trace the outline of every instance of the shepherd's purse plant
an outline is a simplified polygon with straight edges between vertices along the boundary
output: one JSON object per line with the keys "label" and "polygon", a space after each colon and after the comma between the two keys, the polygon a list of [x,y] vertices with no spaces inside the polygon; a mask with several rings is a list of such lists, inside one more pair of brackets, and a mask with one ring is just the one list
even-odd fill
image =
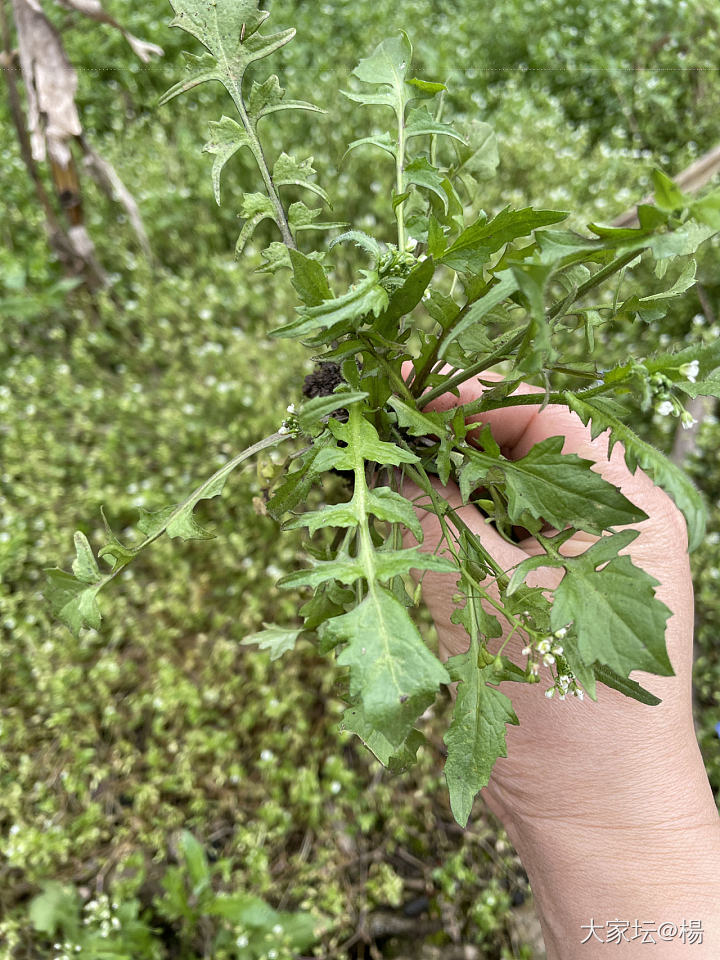
{"label": "shepherd's purse plant", "polygon": [[[182,502],[153,513],[141,511],[134,543],[121,542],[106,521],[107,539],[96,555],[83,533],[76,533],[72,573],[51,569],[47,597],[70,630],[101,627],[98,593],[159,537],[209,538],[193,514],[198,502],[220,495],[230,473],[261,451],[284,444],[292,450],[268,492],[266,510],[284,529],[307,528],[307,566],[282,578],[277,586],[311,591],[295,625],[272,625],[245,639],[279,658],[304,635],[349,672],[344,726],[358,735],[386,767],[400,771],[413,763],[424,738],[416,724],[447,683],[460,682],[447,734],[446,778],[454,817],[465,826],[476,794],[488,781],[496,758],[506,755],[505,724],[519,722],[501,682],[539,684],[542,661],[559,696],[596,697],[599,682],[651,706],[660,701],[628,676],[633,670],[672,675],[664,635],[670,611],[655,595],[656,580],[618,553],[639,535],[627,527],[647,516],[575,454],[562,455],[563,437],[550,437],[516,461],[504,458],[489,429],[466,423],[472,414],[524,403],[562,404],[590,425],[593,437],[610,430],[610,450],[620,442],[630,471],[641,467],[668,493],[685,517],[691,551],[703,540],[705,517],[702,499],[685,473],[627,426],[631,404],[691,422],[683,403],[697,395],[720,396],[720,344],[697,345],[604,368],[598,341],[613,320],[653,324],[694,285],[697,248],[720,231],[720,191],[690,199],[660,170],[653,173],[655,203],[639,205],[637,229],[590,224],[586,235],[561,227],[569,212],[527,207],[471,216],[483,180],[499,162],[494,135],[485,123],[450,124],[444,117],[446,85],[414,76],[412,43],[405,33],[385,39],[354,70],[345,95],[386,123],[382,133],[360,134],[347,148],[392,166],[394,183],[387,219],[372,235],[323,215],[330,194],[317,182],[311,159],[283,151],[271,161],[263,136],[272,123],[282,129],[283,111],[323,112],[309,101],[288,99],[276,75],[253,81],[254,66],[292,41],[294,29],[268,34],[257,0],[172,0],[175,25],[201,41],[206,52],[188,56],[190,74],[165,93],[164,103],[210,80],[224,85],[233,113],[209,123],[214,195],[220,204],[222,169],[239,151],[249,151],[258,170],[257,191],[243,194],[238,211],[244,222],[236,245],[239,256],[264,220],[277,235],[262,251],[262,269],[290,282],[299,300],[294,319],[270,330],[270,336],[300,339],[318,363],[275,433],[235,456]],[[468,631],[469,650],[443,664],[425,644],[411,614],[421,597],[408,575],[442,572],[457,605],[453,619]],[[430,482],[458,482],[464,503],[475,504],[508,541],[517,526],[536,536],[545,553],[505,571]],[[406,477],[424,491],[444,530],[443,556],[401,546],[404,530],[423,540],[415,506],[399,492]],[[442,413],[428,408],[432,401],[502,364],[503,381],[486,380],[481,398]],[[304,509],[309,492],[332,470],[347,478],[348,498],[317,510]],[[522,664],[488,648],[501,634],[500,617],[527,638]],[[658,291],[644,297],[625,289],[625,272],[641,260],[653,265]],[[561,568],[564,576],[554,593],[526,586],[525,576],[539,565]],[[577,530],[601,537],[583,555],[568,559],[558,549]],[[585,341],[587,360],[578,363],[562,353],[570,334]],[[346,285],[348,243],[357,247],[365,264]],[[521,380],[541,386],[545,394],[512,395]],[[301,191],[316,204],[286,202]],[[315,533],[332,530],[319,547]],[[561,532],[543,535],[546,523]]]}

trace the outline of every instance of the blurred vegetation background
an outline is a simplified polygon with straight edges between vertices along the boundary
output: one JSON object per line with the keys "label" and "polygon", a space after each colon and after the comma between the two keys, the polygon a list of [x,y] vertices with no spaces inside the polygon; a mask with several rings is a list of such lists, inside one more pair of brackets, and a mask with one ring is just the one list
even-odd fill
{"label": "blurred vegetation background", "polygon": [[[189,37],[167,26],[172,13],[165,0],[106,0],[104,7],[134,34],[163,47],[164,56],[143,65],[118,32],[45,0],[79,76],[78,104],[87,139],[111,161],[140,207],[153,257],[147,260],[123,210],[80,171],[85,220],[111,284],[95,291],[69,280],[45,239],[44,217],[23,163],[4,93],[0,100],[2,216],[0,241],[0,958],[154,958],[434,957],[532,960],[544,956],[525,874],[502,829],[479,802],[466,832],[452,821],[442,774],[442,735],[451,703],[441,700],[425,719],[432,750],[407,774],[392,776],[337,725],[343,707],[332,663],[306,642],[277,661],[238,642],[266,622],[293,624],[303,597],[274,589],[277,576],[300,564],[295,533],[283,534],[253,504],[262,480],[253,466],[234,477],[222,499],[201,505],[219,538],[208,542],[158,542],[103,597],[103,630],[76,639],[49,617],[42,596],[43,568],[69,562],[73,529],[98,542],[101,505],[119,532],[135,523],[137,508],[156,509],[178,500],[231,454],[273,431],[313,365],[301,345],[265,336],[294,309],[289,284],[257,272],[259,242],[240,263],[232,257],[239,224],[232,198],[256,177],[240,153],[223,176],[224,207],[215,206],[204,145],[208,123],[230,110],[221,86],[210,83],[161,108],[158,96],[181,76]],[[716,49],[720,12],[714,0],[617,0],[613,3],[507,0],[480,8],[469,0],[337,0],[325,3],[272,0],[272,27],[297,26],[297,39],[259,77],[278,71],[289,96],[310,99],[329,109],[326,116],[282,114],[268,150],[305,146],[335,204],[334,216],[361,228],[393,227],[388,207],[392,170],[377,154],[355,155],[338,167],[347,142],[371,132],[374,115],[338,95],[357,60],[399,27],[411,33],[420,74],[449,82],[447,114],[492,123],[498,135],[501,164],[472,205],[492,212],[509,203],[576,210],[573,226],[610,221],[648,193],[653,165],[673,175],[720,142],[720,83]],[[719,796],[720,579],[720,428],[710,412],[685,463],[708,498],[712,516],[706,544],[693,558],[697,601],[696,726],[713,788]],[[693,337],[716,338],[720,289],[717,248],[706,244],[695,288],[661,322],[609,329],[600,347],[603,365]],[[669,452],[674,422],[637,419],[640,433]],[[324,928],[314,947],[303,932],[298,912],[309,912]],[[638,267],[631,278],[640,289],[654,280]]]}

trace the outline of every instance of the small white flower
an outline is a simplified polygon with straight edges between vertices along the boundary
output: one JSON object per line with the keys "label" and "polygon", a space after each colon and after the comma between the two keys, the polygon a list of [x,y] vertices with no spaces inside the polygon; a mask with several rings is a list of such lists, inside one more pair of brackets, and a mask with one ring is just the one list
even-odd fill
{"label": "small white flower", "polygon": [[293,414],[295,413],[295,403],[290,403],[292,404],[288,405],[286,409],[288,413]]}
{"label": "small white flower", "polygon": [[674,406],[670,400],[664,400],[656,406],[656,412],[662,416],[669,416],[673,414],[674,410]]}
{"label": "small white flower", "polygon": [[689,381],[695,383],[699,372],[699,361],[696,359],[686,364],[683,364],[679,369],[680,373]]}
{"label": "small white flower", "polygon": [[545,654],[549,652],[551,648],[551,644],[548,639],[544,639],[537,644],[537,648],[540,653]]}
{"label": "small white flower", "polygon": [[272,931],[275,935],[279,935],[283,933],[283,928],[281,924],[275,924],[272,929]]}
{"label": "small white flower", "polygon": [[578,699],[583,700],[584,696],[583,690],[577,689],[574,692],[574,694]]}
{"label": "small white flower", "polygon": [[243,934],[236,939],[236,944],[239,948],[243,948],[249,945],[249,940],[247,935]]}
{"label": "small white flower", "polygon": [[564,649],[561,645],[557,644],[552,646],[551,652],[557,656],[562,655],[564,651]]}
{"label": "small white flower", "polygon": [[[336,794],[340,792],[342,788],[340,783],[337,781],[333,781],[330,785],[330,791],[332,794]],[[277,930],[273,932],[278,932]]]}
{"label": "small white flower", "polygon": [[554,632],[554,636],[559,639],[562,639],[566,636],[567,632],[567,627],[563,627]]}
{"label": "small white flower", "polygon": [[271,750],[267,749],[263,749],[260,755],[260,760],[268,762],[274,759],[274,754]]}
{"label": "small white flower", "polygon": [[543,657],[543,663],[547,666],[552,666],[555,662],[555,657],[550,653],[546,653]]}
{"label": "small white flower", "polygon": [[686,429],[690,428],[695,425],[697,421],[688,410],[684,410],[681,415],[681,423],[683,428]]}
{"label": "small white flower", "polygon": [[533,675],[538,675],[540,670],[540,668],[539,663],[535,662],[533,662],[530,667],[530,670]]}
{"label": "small white flower", "polygon": [[279,435],[285,435],[289,433],[290,432],[288,427],[283,423],[280,427],[278,431]]}
{"label": "small white flower", "polygon": [[566,695],[565,693],[561,693],[559,696],[559,700],[563,701],[566,700]]}
{"label": "small white flower", "polygon": [[417,247],[418,243],[417,239],[413,238],[409,238],[406,242],[405,247],[406,251],[412,251]]}
{"label": "small white flower", "polygon": [[555,688],[548,688],[545,692],[545,697],[549,699],[550,699],[554,696],[555,692]]}
{"label": "small white flower", "polygon": [[530,646],[526,646],[522,649],[521,653],[523,656],[527,656],[531,654],[531,650]]}

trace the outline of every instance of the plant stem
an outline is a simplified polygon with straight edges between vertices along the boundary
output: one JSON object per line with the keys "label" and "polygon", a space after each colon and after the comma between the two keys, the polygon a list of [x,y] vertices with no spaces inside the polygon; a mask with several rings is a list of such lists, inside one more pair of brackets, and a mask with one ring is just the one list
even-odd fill
{"label": "plant stem", "polygon": [[[429,403],[505,358],[522,343],[528,328],[524,327],[512,339],[488,356],[459,372],[417,399],[417,405],[420,410]],[[623,268],[640,254],[635,250],[616,258],[578,287],[574,299],[579,300],[588,292],[609,277]],[[554,319],[569,305],[566,298],[555,303],[548,311],[548,320]]]}
{"label": "plant stem", "polygon": [[[406,140],[405,135],[405,103],[403,102],[397,112],[398,126],[398,147],[396,159],[396,192],[399,197],[404,191],[404,171]],[[406,240],[404,213],[404,201],[399,203],[396,210],[398,229],[398,248],[401,252],[405,250]]]}
{"label": "plant stem", "polygon": [[276,214],[276,221],[281,233],[284,245],[295,250],[297,246],[291,232],[285,211],[276,188],[258,135],[247,113],[241,89],[238,84],[235,93],[230,94],[241,117],[242,122],[249,140],[249,146],[255,158],[261,173],[268,196],[273,204]]}
{"label": "plant stem", "polygon": [[[203,498],[203,494],[214,486],[220,480],[225,478],[242,463],[256,454],[270,447],[275,446],[293,437],[293,433],[283,434],[277,432],[244,450],[225,464],[190,494],[183,502],[179,504],[167,518],[163,524],[153,535],[148,537],[132,550],[134,557],[165,533],[168,526],[189,504],[194,503]],[[102,588],[119,574],[128,565],[129,561],[125,561],[98,582],[98,590]]]}

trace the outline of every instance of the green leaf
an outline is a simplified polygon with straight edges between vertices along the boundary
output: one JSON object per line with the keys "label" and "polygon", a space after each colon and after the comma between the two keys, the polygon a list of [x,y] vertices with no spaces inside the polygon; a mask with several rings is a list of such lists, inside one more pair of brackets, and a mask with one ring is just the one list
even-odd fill
{"label": "green leaf", "polygon": [[303,432],[307,432],[324,417],[340,409],[346,409],[349,404],[358,402],[369,397],[366,391],[349,391],[345,390],[325,396],[314,397],[304,403],[298,415],[299,426]]}
{"label": "green leaf", "polygon": [[183,830],[180,835],[179,845],[193,890],[193,895],[197,896],[209,887],[211,878],[209,864],[203,847],[189,831]]}
{"label": "green leaf", "polygon": [[407,35],[403,30],[399,36],[388,38],[379,43],[373,52],[369,57],[360,60],[356,68],[352,71],[352,75],[364,82],[372,84],[386,84],[399,96],[403,96],[403,89],[412,58],[413,52],[411,43]]}
{"label": "green leaf", "polygon": [[399,748],[392,744],[366,720],[361,705],[346,707],[340,729],[356,734],[371,751],[380,762],[394,773],[404,772],[417,762],[417,749],[426,742],[425,738],[420,731],[412,729]]}
{"label": "green leaf", "polygon": [[269,197],[261,193],[248,193],[243,195],[239,216],[246,219],[236,244],[236,257],[240,254],[251,237],[259,223],[266,219],[276,222],[276,212],[273,204]]}
{"label": "green leaf", "polygon": [[372,145],[377,147],[389,154],[394,158],[397,156],[397,143],[387,131],[383,133],[358,139],[350,143],[341,159],[340,164],[342,165],[348,154],[361,146],[368,145]]}
{"label": "green leaf", "polygon": [[420,303],[435,273],[435,262],[429,256],[427,259],[416,264],[405,279],[402,285],[391,295],[388,307],[377,321],[377,327],[381,330],[388,326],[388,333],[391,333],[397,320],[411,313],[414,308]]}
{"label": "green leaf", "polygon": [[222,170],[230,158],[242,147],[250,147],[250,139],[244,128],[230,117],[223,116],[220,121],[210,121],[211,139],[203,146],[203,151],[214,155],[212,171],[212,179],[214,194],[217,204],[220,205],[220,179]]}
{"label": "green leaf", "polygon": [[252,645],[257,644],[260,649],[266,649],[270,651],[270,660],[277,660],[285,653],[294,649],[298,637],[303,629],[292,629],[269,624],[264,622],[262,631],[252,634],[240,641],[241,645]]}
{"label": "green leaf", "polygon": [[621,692],[625,695],[647,705],[657,705],[662,702],[661,699],[652,694],[635,681],[619,675],[603,664],[596,663],[592,666],[597,680],[608,686]]}
{"label": "green leaf", "polygon": [[569,408],[578,414],[585,425],[592,421],[591,435],[593,439],[607,429],[611,431],[608,450],[608,457],[617,441],[624,447],[625,460],[629,469],[634,472],[638,465],[672,498],[685,517],[688,526],[689,552],[695,550],[703,541],[706,523],[705,507],[701,496],[687,475],[658,450],[639,438],[635,433],[613,414],[607,411],[597,399],[585,400],[567,391],[564,396]]}
{"label": "green leaf", "polygon": [[435,136],[442,135],[464,143],[462,135],[458,133],[452,125],[435,120],[426,106],[420,106],[409,111],[405,127],[405,137],[409,139],[420,136]]}
{"label": "green leaf", "polygon": [[528,236],[537,228],[567,219],[568,213],[527,208],[512,211],[508,206],[493,219],[489,221],[482,220],[465,229],[447,250],[442,258],[442,262],[458,271],[479,273],[491,256],[507,243],[519,238]]}
{"label": "green leaf", "polygon": [[397,415],[399,425],[407,430],[413,437],[432,436],[442,437],[445,432],[445,421],[439,412],[429,412],[423,413],[412,407],[396,396],[391,396],[387,401]]}
{"label": "green leaf", "polygon": [[391,465],[398,466],[403,463],[418,463],[420,458],[393,443],[380,440],[377,430],[364,416],[359,422],[357,428],[331,420],[328,425],[336,439],[346,442],[348,447],[337,450],[343,457],[338,466],[339,469],[352,469],[355,464],[355,456],[387,466]]}
{"label": "green leaf", "polygon": [[428,649],[404,606],[388,591],[373,583],[363,601],[350,612],[325,623],[322,628],[323,635],[328,634],[334,639],[348,642],[337,659],[339,666],[350,666],[350,696],[361,698],[364,717],[374,730],[383,735],[394,749],[399,747],[408,736],[416,720],[434,700],[440,684],[449,682],[448,673],[440,662]]}
{"label": "green leaf", "polygon": [[94,555],[86,536],[80,530],[74,534],[74,541],[76,549],[76,558],[73,562],[72,567],[73,572],[76,578],[80,581],[87,584],[95,584],[103,577],[99,569]]}
{"label": "green leaf", "polygon": [[419,550],[416,546],[407,549],[380,551],[376,552],[374,558],[375,577],[379,580],[387,581],[397,576],[408,574],[412,570],[431,570],[439,572],[457,573],[457,567],[450,559]]}
{"label": "green leaf", "polygon": [[456,143],[455,147],[458,159],[458,165],[453,172],[457,173],[461,170],[478,179],[485,180],[490,178],[494,175],[499,164],[498,144],[494,129],[488,124],[479,120],[473,119],[456,125],[463,136],[465,142]]}
{"label": "green leaf", "polygon": [[[216,62],[213,73],[204,78],[219,80],[233,97],[237,96],[247,69],[251,64],[268,56],[292,40],[296,32],[293,28],[270,36],[262,36],[258,29],[270,14],[258,10],[258,0],[171,0],[171,5],[176,15],[170,24],[182,29],[197,38],[213,56]],[[164,95],[163,102],[183,91],[174,88]]]}
{"label": "green leaf", "polygon": [[431,191],[438,196],[446,213],[448,209],[448,198],[443,186],[444,177],[440,174],[439,170],[424,157],[418,157],[406,165],[404,171],[405,183],[420,186]]}
{"label": "green leaf", "polygon": [[297,250],[289,248],[288,253],[293,272],[293,286],[304,304],[308,306],[318,306],[324,301],[332,299],[332,294],[324,268],[318,260],[306,256]]}
{"label": "green leaf", "polygon": [[488,313],[513,294],[518,288],[518,281],[511,269],[495,275],[498,282],[492,285],[488,292],[471,305],[463,318],[443,341],[437,357],[443,359],[450,344],[471,327],[481,322]]}
{"label": "green leaf", "polygon": [[525,374],[536,374],[551,361],[557,358],[557,353],[552,346],[550,327],[545,314],[545,288],[554,266],[531,261],[510,265],[520,291],[527,300],[530,313],[530,320],[525,337],[518,351],[519,362],[517,370]]}
{"label": "green leaf", "polygon": [[381,256],[381,249],[376,239],[363,231],[355,230],[345,232],[332,240],[328,247],[328,251],[332,250],[336,245],[350,241],[365,251],[370,255],[372,267],[376,268]]}
{"label": "green leaf", "polygon": [[466,500],[468,491],[486,477],[490,470],[502,469],[507,487],[509,516],[514,523],[520,523],[526,510],[536,519],[543,519],[561,531],[566,525],[598,535],[611,526],[635,523],[647,519],[647,514],[633,504],[614,486],[592,469],[595,462],[581,458],[574,453],[562,454],[564,437],[548,437],[532,447],[526,456],[514,461],[493,458],[472,450],[467,453],[469,461],[461,473],[461,489]]}
{"label": "green leaf", "polygon": [[329,196],[321,187],[310,179],[317,174],[312,166],[313,156],[301,161],[283,151],[276,160],[273,170],[273,178],[276,186],[296,186],[310,190],[319,196],[331,207]]}
{"label": "green leaf", "polygon": [[89,627],[99,631],[102,618],[97,601],[97,594],[104,581],[91,586],[59,568],[46,569],[48,583],[44,595],[58,619],[63,622],[77,637],[81,628]]}
{"label": "green leaf", "polygon": [[506,724],[520,724],[508,696],[488,684],[494,680],[494,664],[479,668],[478,663],[478,644],[474,639],[468,652],[450,658],[446,664],[452,681],[459,681],[451,724],[443,738],[448,750],[445,766],[445,777],[450,794],[451,809],[456,820],[463,828],[467,825],[475,796],[488,783],[497,757],[507,757]]}
{"label": "green leaf", "polygon": [[348,586],[365,575],[364,569],[358,561],[345,555],[338,555],[337,559],[330,561],[317,561],[310,557],[312,564],[310,569],[300,570],[289,574],[281,578],[275,585],[282,589],[290,589],[302,586],[316,587],[329,580],[335,580]]}
{"label": "green leaf", "polygon": [[294,109],[325,114],[326,111],[309,102],[294,100],[285,100],[285,91],[281,87],[277,75],[272,75],[261,83],[253,82],[247,104],[247,111],[252,123],[256,126],[261,118],[283,110]]}
{"label": "green leaf", "polygon": [[368,492],[366,496],[366,506],[367,512],[382,520],[392,523],[400,523],[412,532],[418,542],[423,542],[423,530],[412,503],[401,495],[388,487],[376,487]]}
{"label": "green leaf", "polygon": [[332,327],[344,321],[350,321],[350,329],[357,329],[369,315],[378,316],[388,305],[388,293],[381,285],[377,271],[360,270],[363,279],[354,284],[347,293],[337,298],[326,300],[317,306],[297,308],[298,318],[270,332],[270,336],[280,336],[294,338],[304,337]]}
{"label": "green leaf", "polygon": [[79,899],[76,891],[73,887],[65,886],[56,881],[46,881],[43,885],[43,890],[30,901],[29,910],[29,919],[34,929],[52,939],[59,929],[68,932],[77,930],[80,905]]}
{"label": "green leaf", "polygon": [[665,644],[665,625],[672,612],[654,596],[654,588],[660,582],[638,567],[634,566],[629,556],[617,556],[619,551],[630,544],[639,535],[637,531],[627,530],[608,537],[603,537],[577,558],[564,558],[566,573],[555,591],[551,614],[552,629],[557,630],[573,621],[577,637],[579,654],[588,665],[598,661],[626,679],[632,670],[642,670],[666,676],[674,675]]}
{"label": "green leaf", "polygon": [[687,205],[685,197],[672,179],[665,175],[662,171],[655,169],[652,173],[652,178],[654,187],[655,203],[660,210],[671,212],[682,209]]}

